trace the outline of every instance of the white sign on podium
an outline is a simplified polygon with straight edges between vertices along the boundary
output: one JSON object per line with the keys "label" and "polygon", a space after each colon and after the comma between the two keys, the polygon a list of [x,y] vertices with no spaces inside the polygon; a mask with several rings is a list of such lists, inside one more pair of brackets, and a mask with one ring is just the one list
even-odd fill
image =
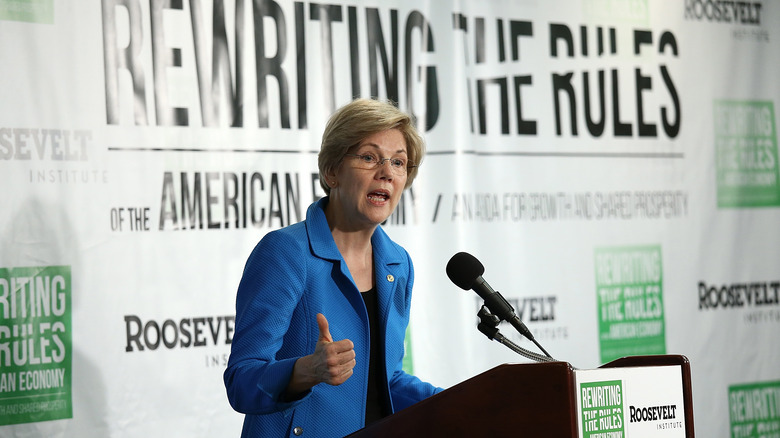
{"label": "white sign on podium", "polygon": [[682,374],[680,366],[658,366],[653,367],[602,368],[589,370],[576,370],[575,375],[575,383],[577,391],[577,415],[580,438],[641,438],[645,437],[684,438],[686,434]]}

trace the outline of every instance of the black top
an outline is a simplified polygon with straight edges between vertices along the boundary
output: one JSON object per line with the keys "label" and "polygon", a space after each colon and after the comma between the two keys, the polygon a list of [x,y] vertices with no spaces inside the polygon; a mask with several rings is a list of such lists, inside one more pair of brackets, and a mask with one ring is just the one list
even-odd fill
{"label": "black top", "polygon": [[384,357],[379,334],[379,312],[376,289],[373,288],[368,291],[360,293],[365,303],[368,315],[370,331],[370,352],[367,395],[366,414],[366,426],[388,415],[390,410],[387,392],[387,384],[384,378]]}

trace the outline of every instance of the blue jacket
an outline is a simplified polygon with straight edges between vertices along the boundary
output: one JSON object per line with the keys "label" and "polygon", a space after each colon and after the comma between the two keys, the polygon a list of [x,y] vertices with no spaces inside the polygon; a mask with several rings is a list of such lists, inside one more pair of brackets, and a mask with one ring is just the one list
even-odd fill
{"label": "blue jacket", "polygon": [[[235,329],[230,356],[224,379],[230,403],[235,410],[246,414],[242,437],[273,437],[294,436],[295,429],[305,437],[341,437],[364,427],[369,355],[369,322],[364,302],[332,237],[324,212],[328,197],[309,206],[305,221],[269,233],[262,238],[249,257],[237,292]],[[409,317],[413,279],[413,268],[408,252],[393,242],[379,226],[372,236],[381,332],[380,337],[385,359],[386,378],[393,413],[442,390],[403,372],[404,339]],[[297,359],[313,352],[319,336],[316,313],[323,313],[328,320],[330,332],[334,341],[348,338],[353,342],[356,355],[354,374],[343,384],[336,386],[319,383],[297,400],[288,403],[281,399]]]}

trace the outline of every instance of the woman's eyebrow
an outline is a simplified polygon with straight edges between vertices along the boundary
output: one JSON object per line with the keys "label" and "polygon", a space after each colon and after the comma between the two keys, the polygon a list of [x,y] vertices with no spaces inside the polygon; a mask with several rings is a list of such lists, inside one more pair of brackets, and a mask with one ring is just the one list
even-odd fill
{"label": "woman's eyebrow", "polygon": [[[380,147],[378,144],[371,142],[366,142],[368,143],[363,143],[358,145],[358,149],[362,148],[364,146],[370,146],[376,149],[380,149]],[[394,153],[402,153],[406,154],[408,152],[404,149],[399,149]]]}

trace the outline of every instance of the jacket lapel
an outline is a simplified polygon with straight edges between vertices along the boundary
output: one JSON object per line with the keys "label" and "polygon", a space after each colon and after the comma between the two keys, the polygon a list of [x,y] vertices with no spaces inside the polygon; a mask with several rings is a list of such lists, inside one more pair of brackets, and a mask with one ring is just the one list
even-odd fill
{"label": "jacket lapel", "polygon": [[[377,291],[377,296],[379,308],[380,326],[386,327],[390,302],[397,290],[399,283],[398,279],[405,274],[402,272],[403,256],[391,242],[389,238],[381,227],[378,227],[372,237],[372,243],[374,250],[375,282]],[[385,333],[381,333],[381,338],[384,343]]]}

